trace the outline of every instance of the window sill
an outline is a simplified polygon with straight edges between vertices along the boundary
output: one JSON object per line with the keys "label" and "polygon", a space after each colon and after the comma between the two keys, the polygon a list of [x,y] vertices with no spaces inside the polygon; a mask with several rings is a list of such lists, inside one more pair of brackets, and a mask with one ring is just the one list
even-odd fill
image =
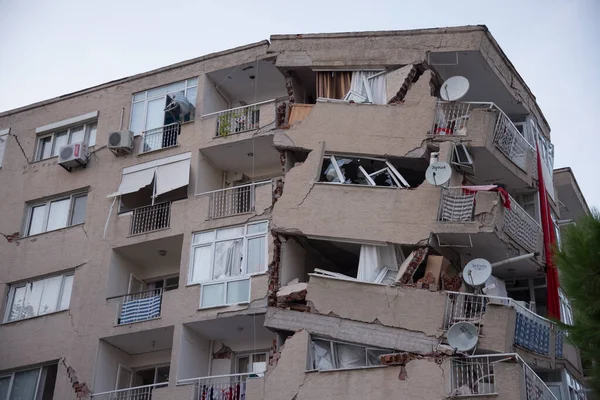
{"label": "window sill", "polygon": [[252,278],[257,276],[268,275],[268,271],[261,271],[263,272],[258,272],[250,274],[236,276],[234,277],[230,277],[231,279],[214,280],[210,280],[195,282],[191,282],[186,284],[186,287],[189,287],[210,284],[215,284],[224,282],[233,281],[243,280],[248,278]]}
{"label": "window sill", "polygon": [[69,226],[53,230],[47,231],[32,235],[28,236],[25,236],[19,239],[23,240],[22,239],[36,238],[43,235],[56,232],[62,231],[81,226],[82,226],[86,223],[81,223],[79,224],[71,225]]}
{"label": "window sill", "polygon": [[66,310],[61,310],[41,315],[39,315],[22,319],[11,321],[5,321],[0,324],[0,326],[4,326],[16,324],[20,322],[28,321],[44,317],[63,313],[67,313],[71,310],[68,309],[64,309]]}
{"label": "window sill", "polygon": [[168,150],[181,147],[181,146],[178,142],[176,145],[165,147],[158,149],[145,152],[141,152],[137,154],[136,153],[136,157],[142,157],[149,154],[154,154],[159,153],[159,152]]}

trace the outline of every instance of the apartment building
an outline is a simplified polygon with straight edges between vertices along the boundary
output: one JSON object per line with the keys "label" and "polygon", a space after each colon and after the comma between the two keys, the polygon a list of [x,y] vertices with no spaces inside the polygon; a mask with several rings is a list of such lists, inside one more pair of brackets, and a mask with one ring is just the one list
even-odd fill
{"label": "apartment building", "polygon": [[[543,177],[558,234],[560,223],[577,218],[567,213],[586,205],[571,176],[554,173],[550,128],[531,92],[484,25],[453,28],[330,34],[283,35],[93,87],[0,114],[1,278],[0,399],[190,400],[219,399],[429,399],[449,397],[516,399],[585,399],[584,380],[578,351],[547,316],[547,291],[538,176]],[[476,257],[498,264],[482,290],[462,281],[461,270]],[[477,329],[475,349],[460,353],[448,345],[448,330],[458,322],[469,322]],[[453,76],[465,76],[470,87],[461,101],[443,101],[442,82]],[[436,186],[425,179],[431,160],[445,161],[453,168],[448,182]],[[572,322],[568,300],[561,294],[563,321]],[[541,175],[535,160],[540,147]]]}

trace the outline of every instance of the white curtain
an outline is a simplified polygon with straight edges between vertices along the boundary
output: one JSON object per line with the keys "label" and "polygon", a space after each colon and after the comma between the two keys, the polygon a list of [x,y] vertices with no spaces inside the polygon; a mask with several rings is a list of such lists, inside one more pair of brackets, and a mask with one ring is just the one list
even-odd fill
{"label": "white curtain", "polygon": [[242,248],[242,238],[229,241],[219,242],[215,245],[213,280],[221,279],[230,276],[236,276],[241,274]]}
{"label": "white curtain", "polygon": [[341,369],[348,368],[354,368],[366,366],[366,356],[364,348],[340,343],[335,343],[336,349],[336,354],[337,368]]}
{"label": "white curtain", "polygon": [[396,259],[395,250],[394,246],[384,246],[362,245],[360,252],[357,279],[369,282],[375,282],[378,276],[385,267],[395,271],[399,268]]}
{"label": "white curtain", "polygon": [[[366,98],[368,97],[363,78],[366,78],[370,88],[373,102],[375,104],[386,104],[386,88],[385,73],[380,74],[382,71],[353,71],[350,90],[360,94]],[[377,77],[369,79],[372,76],[380,73]]]}
{"label": "white curtain", "polygon": [[334,369],[333,359],[331,351],[331,346],[330,342],[318,340],[314,340],[312,343],[313,351],[313,368],[319,370],[329,370]]}

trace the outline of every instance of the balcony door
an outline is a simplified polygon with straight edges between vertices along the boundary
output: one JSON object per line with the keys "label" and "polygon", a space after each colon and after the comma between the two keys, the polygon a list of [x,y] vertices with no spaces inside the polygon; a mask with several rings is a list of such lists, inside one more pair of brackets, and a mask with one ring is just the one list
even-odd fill
{"label": "balcony door", "polygon": [[133,376],[133,370],[119,363],[117,372],[116,385],[115,389],[117,390],[122,389],[126,389],[131,387]]}

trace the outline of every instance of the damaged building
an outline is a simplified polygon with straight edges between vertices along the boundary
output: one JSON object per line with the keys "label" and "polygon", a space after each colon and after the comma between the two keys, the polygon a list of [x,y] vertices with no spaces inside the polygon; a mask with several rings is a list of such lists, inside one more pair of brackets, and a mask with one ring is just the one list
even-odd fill
{"label": "damaged building", "polygon": [[[585,381],[579,353],[554,321],[554,300],[560,301],[560,319],[573,323],[569,299],[549,281],[543,224],[545,209],[558,240],[561,229],[589,211],[570,168],[554,171],[550,128],[532,93],[484,25],[440,29],[271,36],[269,40],[219,52],[0,113],[0,182],[2,193],[0,292],[3,321],[0,327],[0,399],[51,400],[366,399],[440,399],[450,397],[517,399],[584,399]],[[463,280],[465,266],[480,258],[492,264],[491,275],[480,285]],[[460,99],[449,98],[447,80],[462,76],[469,84]],[[431,182],[426,176],[434,162],[449,166],[448,180]],[[469,328],[469,350],[457,348],[451,330],[457,326]]]}

